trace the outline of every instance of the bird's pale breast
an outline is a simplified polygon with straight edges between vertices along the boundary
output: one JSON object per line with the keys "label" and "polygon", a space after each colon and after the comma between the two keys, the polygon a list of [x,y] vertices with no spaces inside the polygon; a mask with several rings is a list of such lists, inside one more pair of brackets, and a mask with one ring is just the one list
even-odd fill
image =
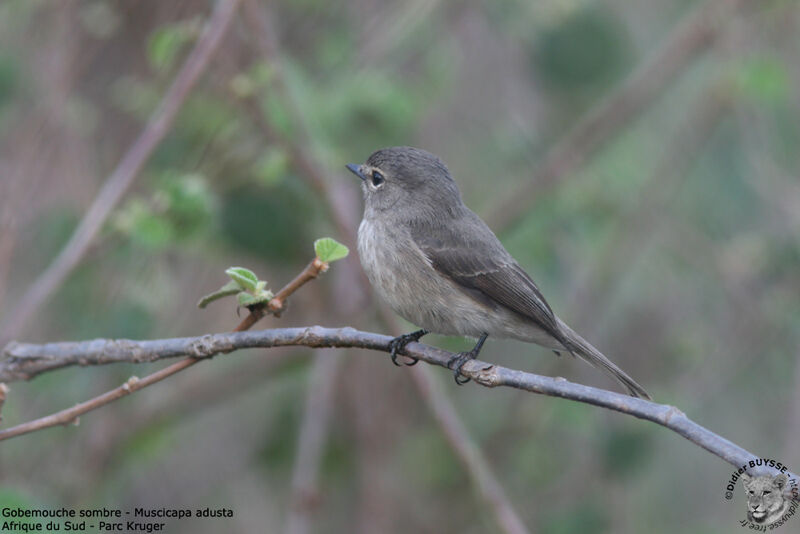
{"label": "bird's pale breast", "polygon": [[495,325],[499,318],[490,308],[470,297],[434,269],[429,261],[413,241],[407,229],[392,227],[381,220],[364,218],[361,223],[358,234],[358,247],[361,263],[373,287],[384,301],[397,313],[410,322],[435,333],[450,335],[480,336],[483,332],[496,330]]}

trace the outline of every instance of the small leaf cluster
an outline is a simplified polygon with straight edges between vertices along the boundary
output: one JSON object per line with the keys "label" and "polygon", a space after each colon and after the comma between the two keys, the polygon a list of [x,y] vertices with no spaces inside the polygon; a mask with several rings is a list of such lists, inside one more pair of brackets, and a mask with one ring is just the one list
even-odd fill
{"label": "small leaf cluster", "polygon": [[[244,267],[229,267],[225,272],[231,280],[218,290],[201,298],[198,303],[198,307],[204,308],[213,301],[229,296],[237,295],[238,306],[249,307],[267,304],[274,296],[273,292],[267,289],[267,282],[259,279],[252,270]],[[345,258],[349,253],[349,249],[344,245],[331,238],[320,238],[313,243],[316,256],[316,260],[323,264],[322,272],[326,271],[329,263]]]}
{"label": "small leaf cluster", "polygon": [[270,290],[266,288],[267,282],[263,280],[259,280],[252,270],[242,267],[230,267],[224,272],[229,276],[231,280],[215,292],[202,297],[198,303],[198,307],[205,308],[209,303],[224,297],[229,296],[236,295],[239,306],[247,307],[267,303],[274,295]]}

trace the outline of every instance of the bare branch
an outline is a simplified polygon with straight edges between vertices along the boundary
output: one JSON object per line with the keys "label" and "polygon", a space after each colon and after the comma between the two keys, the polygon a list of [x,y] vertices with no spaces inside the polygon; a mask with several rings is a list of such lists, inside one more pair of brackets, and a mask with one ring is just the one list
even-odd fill
{"label": "bare branch", "polygon": [[5,321],[0,330],[0,343],[17,336],[40,307],[63,282],[83,257],[111,212],[119,202],[155,149],[169,131],[183,103],[219,46],[235,13],[239,0],[219,0],[202,34],[144,129],[108,178],[82,220],[60,253],[24,294],[18,305]]}
{"label": "bare branch", "polygon": [[[461,373],[484,387],[509,387],[543,395],[568,399],[612,410],[656,423],[673,431],[738,468],[757,457],[743,448],[696,423],[675,407],[656,403],[614,392],[570,382],[562,378],[545,377],[476,360],[465,363]],[[390,336],[359,331],[351,328],[329,328],[313,326],[302,328],[289,328],[244,332],[212,334],[202,336],[143,341],[126,341],[128,362],[136,362],[139,354],[147,354],[158,360],[188,353],[204,358],[245,348],[268,348],[284,346],[303,346],[315,348],[350,347],[389,352]],[[3,349],[5,353],[20,351],[30,356],[37,355],[55,359],[64,358],[72,361],[84,354],[87,365],[103,345],[119,350],[119,340],[95,340],[73,343],[52,343],[43,345],[13,344]],[[74,420],[79,406],[58,413],[35,425],[28,423],[0,431],[0,440]],[[446,368],[454,353],[412,341],[406,348],[407,355]],[[121,397],[164,378],[173,372],[162,375],[170,367],[141,380],[132,380],[105,395]],[[198,360],[188,359],[178,363],[190,365]],[[94,348],[92,353],[80,352],[90,346]],[[120,362],[125,355],[119,354]]]}
{"label": "bare branch", "polygon": [[563,176],[572,172],[613,138],[614,134],[618,132],[656,99],[671,80],[697,56],[709,48],[724,26],[720,21],[742,5],[743,0],[709,0],[678,25],[661,48],[627,78],[614,92],[585,114],[573,129],[546,153],[542,161],[534,171],[532,179],[496,204],[495,208],[490,210],[486,218],[491,227],[498,229],[510,226],[528,210],[531,197],[543,187],[551,185]]}

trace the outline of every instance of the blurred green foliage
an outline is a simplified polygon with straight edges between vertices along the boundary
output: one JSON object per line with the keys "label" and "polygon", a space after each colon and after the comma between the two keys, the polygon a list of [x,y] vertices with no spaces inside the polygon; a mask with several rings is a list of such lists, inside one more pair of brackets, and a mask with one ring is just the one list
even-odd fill
{"label": "blurred green foliage", "polygon": [[165,25],[158,28],[150,35],[147,44],[147,57],[152,67],[157,71],[165,71],[171,69],[174,65],[178,55],[184,47],[198,36],[202,26],[202,21],[198,18],[192,18],[187,20],[183,20],[175,24]]}
{"label": "blurred green foliage", "polygon": [[155,182],[152,195],[149,199],[134,197],[118,210],[112,221],[113,228],[129,237],[135,243],[144,247],[157,249],[175,245],[203,235],[211,224],[216,202],[204,178],[196,174],[181,175],[174,172],[163,172]]}
{"label": "blurred green foliage", "polygon": [[537,74],[556,91],[596,91],[599,86],[607,85],[622,73],[629,61],[630,44],[626,38],[626,31],[613,11],[598,3],[587,3],[577,8],[558,23],[539,34],[530,46],[532,61]]}
{"label": "blurred green foliage", "polygon": [[[320,201],[310,196],[308,189],[298,183],[296,179],[289,179],[278,187],[266,191],[256,187],[245,187],[229,191],[222,199],[221,226],[226,241],[262,258],[282,264],[299,266],[309,255],[309,244],[312,240],[309,219],[314,219],[314,212]],[[288,233],[280,229],[292,229]]]}

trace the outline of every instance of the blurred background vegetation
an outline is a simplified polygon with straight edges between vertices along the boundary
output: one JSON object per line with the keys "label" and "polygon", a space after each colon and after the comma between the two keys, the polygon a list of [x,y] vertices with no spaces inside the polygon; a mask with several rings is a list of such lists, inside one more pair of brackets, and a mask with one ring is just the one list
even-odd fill
{"label": "blurred background vegetation", "polygon": [[[17,337],[30,342],[106,337],[159,338],[229,330],[238,322],[232,301],[197,310],[196,299],[222,285],[227,265],[248,265],[276,291],[310,260],[314,238],[328,235],[350,244],[360,215],[360,191],[343,164],[362,161],[376,148],[400,144],[421,146],[446,160],[468,205],[488,220],[512,254],[533,275],[557,313],[639,381],[658,401],[677,405],[691,417],[751,451],[800,469],[800,150],[800,5],[790,0],[757,2],[711,1],[722,8],[703,20],[715,38],[702,38],[646,104],[616,125],[614,113],[600,128],[601,138],[586,155],[552,180],[537,180],[542,159],[664,47],[680,26],[709,5],[689,0],[394,1],[248,0],[174,124],[75,271]],[[0,4],[0,322],[13,316],[25,291],[59,252],[101,186],[143,127],[196,41],[214,3],[205,1],[6,0]],[[83,418],[82,424],[23,436],[0,444],[0,505],[94,507],[229,507],[236,518],[168,523],[168,532],[280,532],[297,501],[290,488],[312,368],[312,351],[300,348],[224,355]],[[660,427],[584,405],[508,390],[456,387],[449,372],[433,372],[530,531],[542,533],[729,533],[746,509],[739,489],[733,504],[722,495],[732,467]],[[495,532],[500,530],[405,369],[397,369],[381,354],[348,349],[323,377],[331,384],[318,490],[301,505],[315,532]],[[370,296],[358,291],[359,264],[348,260],[299,291],[281,319],[267,318],[259,326],[342,325],[389,333]],[[83,400],[164,365],[69,369],[12,385],[2,424],[15,425]],[[609,388],[617,387],[588,366],[531,345],[490,339],[481,358],[512,367]],[[425,341],[455,351],[469,346],[467,340],[430,337]],[[339,222],[332,217],[331,200],[340,208]]]}

